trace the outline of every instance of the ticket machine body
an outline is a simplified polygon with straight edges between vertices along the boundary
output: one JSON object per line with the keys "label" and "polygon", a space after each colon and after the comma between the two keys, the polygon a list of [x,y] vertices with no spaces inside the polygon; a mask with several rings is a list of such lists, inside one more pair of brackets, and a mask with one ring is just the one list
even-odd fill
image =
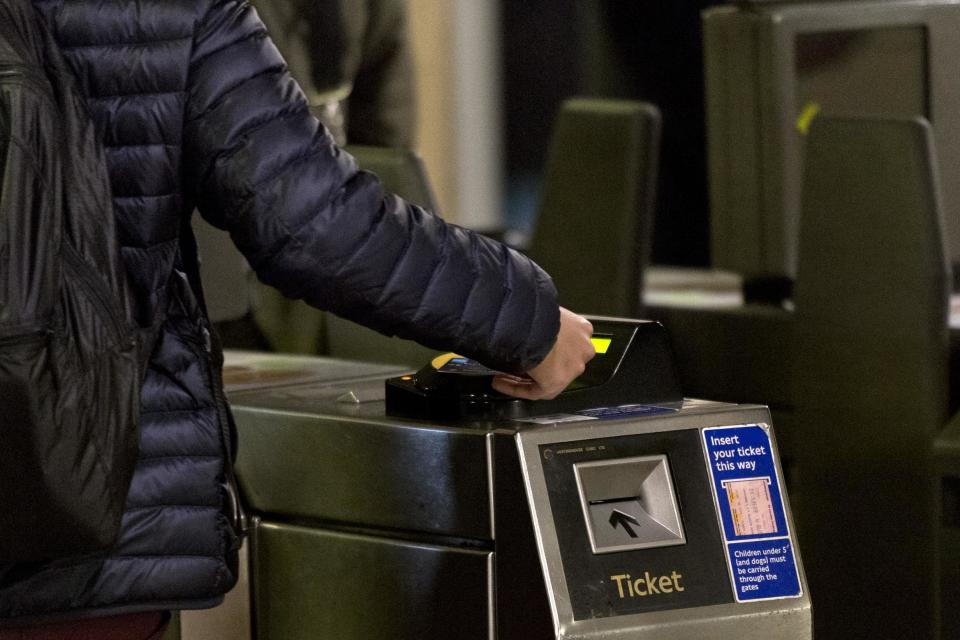
{"label": "ticket machine body", "polygon": [[[254,524],[251,545],[251,592],[255,637],[367,639],[734,638],[811,638],[811,609],[767,409],[682,399],[659,324],[593,321],[599,333],[610,338],[579,385],[553,403],[521,403],[479,389],[469,380],[456,401],[426,397],[422,390],[451,388],[435,380],[437,368],[420,372],[434,382],[417,386],[419,375],[398,376],[374,365],[352,371],[350,380],[302,382],[264,388],[234,386],[231,395],[242,443],[237,468]],[[657,381],[644,387],[629,384],[639,376]]]}

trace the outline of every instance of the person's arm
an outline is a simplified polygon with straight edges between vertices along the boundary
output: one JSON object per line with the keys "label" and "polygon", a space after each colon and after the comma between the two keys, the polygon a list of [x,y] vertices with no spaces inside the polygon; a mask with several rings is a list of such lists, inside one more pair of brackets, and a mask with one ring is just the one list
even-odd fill
{"label": "person's arm", "polygon": [[375,176],[359,171],[352,157],[338,149],[307,108],[307,103],[253,11],[240,0],[215,0],[199,26],[191,62],[184,133],[185,170],[202,213],[214,225],[228,230],[261,279],[286,294],[384,332],[416,340],[432,348],[456,350],[499,370],[518,373],[534,370],[559,343],[560,315],[551,279],[530,260],[498,243],[445,222],[430,213],[383,192]]}

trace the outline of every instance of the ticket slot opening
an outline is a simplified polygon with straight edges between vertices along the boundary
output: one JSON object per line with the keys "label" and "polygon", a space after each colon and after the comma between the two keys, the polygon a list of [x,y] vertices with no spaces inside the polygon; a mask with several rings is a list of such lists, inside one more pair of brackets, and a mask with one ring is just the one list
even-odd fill
{"label": "ticket slot opening", "polygon": [[597,554],[628,550],[685,544],[684,532],[666,455],[659,455],[581,463],[574,465],[584,516],[593,553]]}

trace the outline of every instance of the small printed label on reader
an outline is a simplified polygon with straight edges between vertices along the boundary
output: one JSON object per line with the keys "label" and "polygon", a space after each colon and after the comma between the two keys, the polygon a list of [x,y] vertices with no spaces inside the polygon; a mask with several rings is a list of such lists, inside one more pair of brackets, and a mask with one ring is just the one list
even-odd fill
{"label": "small printed label on reader", "polygon": [[576,412],[578,414],[582,416],[604,420],[607,419],[621,419],[650,416],[675,412],[679,410],[676,408],[644,404],[627,404],[623,405],[586,409]]}
{"label": "small printed label on reader", "polygon": [[795,555],[768,431],[762,424],[703,429],[703,435],[706,458],[712,479],[714,494],[719,512],[729,568],[736,600],[742,602],[802,596]]}

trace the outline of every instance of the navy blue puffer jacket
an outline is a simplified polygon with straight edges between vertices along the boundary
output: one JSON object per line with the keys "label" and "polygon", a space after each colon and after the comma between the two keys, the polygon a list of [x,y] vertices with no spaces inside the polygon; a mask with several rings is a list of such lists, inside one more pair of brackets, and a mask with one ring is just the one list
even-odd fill
{"label": "navy blue puffer jacket", "polygon": [[138,321],[147,334],[149,364],[143,388],[140,457],[129,495],[120,539],[111,552],[40,565],[0,567],[0,623],[53,614],[72,616],[213,605],[235,580],[237,538],[231,521],[232,437],[220,383],[218,359],[196,291],[195,263],[185,230],[195,205],[211,223],[228,230],[261,279],[289,295],[381,330],[443,349],[455,349],[502,370],[523,372],[539,362],[552,346],[560,321],[551,280],[528,259],[382,192],[376,177],[359,170],[308,112],[307,104],[253,10],[240,0],[34,0],[78,77],[105,145],[125,266],[135,288]]}

